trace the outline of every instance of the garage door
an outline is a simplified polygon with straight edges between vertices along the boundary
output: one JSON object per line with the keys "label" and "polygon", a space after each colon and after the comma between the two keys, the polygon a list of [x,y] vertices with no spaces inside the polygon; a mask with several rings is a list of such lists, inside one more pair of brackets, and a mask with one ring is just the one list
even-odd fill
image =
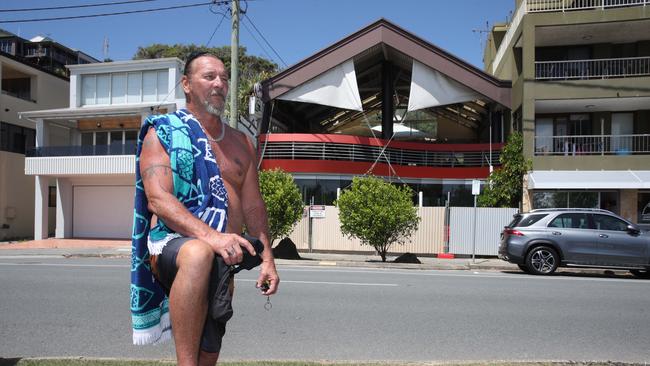
{"label": "garage door", "polygon": [[74,186],[73,191],[73,236],[81,238],[130,238],[132,229],[134,194],[135,190],[134,186]]}

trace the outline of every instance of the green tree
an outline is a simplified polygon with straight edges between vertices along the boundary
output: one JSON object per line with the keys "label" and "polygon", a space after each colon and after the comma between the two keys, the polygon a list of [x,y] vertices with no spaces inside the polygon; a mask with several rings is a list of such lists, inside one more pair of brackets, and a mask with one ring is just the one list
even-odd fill
{"label": "green tree", "polygon": [[494,170],[488,178],[488,183],[478,198],[477,202],[479,206],[486,207],[518,207],[522,199],[523,189],[523,176],[532,168],[532,162],[524,157],[523,152],[523,137],[521,133],[515,132],[510,135],[506,144],[500,156],[501,167]]}
{"label": "green tree", "polygon": [[[245,47],[239,47],[239,74],[238,107],[239,115],[245,118],[249,116],[248,109],[249,97],[252,92],[254,84],[269,77],[278,72],[278,65],[272,61],[258,56],[248,55]],[[185,62],[190,54],[197,52],[209,52],[215,55],[221,59],[228,70],[230,70],[231,60],[231,55],[230,46],[214,47],[209,47],[192,44],[177,44],[171,45],[157,44],[153,44],[145,47],[138,47],[133,59],[147,59],[171,57],[177,57]],[[229,108],[226,108],[226,117],[229,117],[230,113]]]}
{"label": "green tree", "polygon": [[270,241],[272,245],[275,240],[286,236],[291,233],[295,225],[302,216],[304,206],[300,192],[291,175],[279,169],[272,170],[264,170],[260,172],[259,177],[260,188],[263,200],[266,206],[268,216]]}
{"label": "green tree", "polygon": [[368,177],[364,178],[354,177],[352,183],[351,188],[342,192],[336,203],[339,209],[339,217],[343,234],[351,238],[354,237],[359,239],[362,245],[372,245],[385,263],[388,250],[394,244],[404,244],[417,229],[420,219],[417,214],[417,209],[412,205],[412,189],[406,185],[398,187],[376,177]]}

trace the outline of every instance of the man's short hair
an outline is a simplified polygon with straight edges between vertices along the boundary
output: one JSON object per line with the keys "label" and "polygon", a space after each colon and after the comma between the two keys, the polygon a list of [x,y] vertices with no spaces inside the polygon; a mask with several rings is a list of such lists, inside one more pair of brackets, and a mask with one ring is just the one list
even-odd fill
{"label": "man's short hair", "polygon": [[206,56],[215,58],[216,59],[223,62],[218,56],[210,52],[206,51],[198,51],[196,52],[192,52],[188,57],[185,63],[185,65],[183,73],[185,76],[189,76],[191,74],[192,70],[191,65],[194,60],[200,57]]}

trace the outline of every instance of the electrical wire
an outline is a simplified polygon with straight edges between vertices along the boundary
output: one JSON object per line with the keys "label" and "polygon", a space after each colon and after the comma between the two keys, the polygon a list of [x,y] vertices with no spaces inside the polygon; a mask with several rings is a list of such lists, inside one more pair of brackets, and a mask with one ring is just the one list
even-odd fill
{"label": "electrical wire", "polygon": [[263,52],[269,59],[273,59],[273,57],[266,51],[265,47],[261,44],[257,38],[253,33],[248,27],[245,22],[241,22],[241,23],[258,45]]}
{"label": "electrical wire", "polygon": [[184,5],[166,7],[149,9],[145,9],[139,10],[108,13],[96,14],[60,17],[44,18],[21,19],[19,20],[0,20],[0,23],[21,23],[32,22],[45,21],[66,20],[86,18],[91,18],[107,16],[123,15],[130,14],[150,12],[169,10],[201,6],[209,5],[217,3],[227,3],[229,0],[224,0],[222,1],[197,3]]}
{"label": "electrical wire", "polygon": [[106,3],[92,4],[73,5],[67,6],[62,6],[39,8],[32,8],[10,9],[0,9],[0,12],[16,12],[39,11],[51,10],[70,9],[83,8],[115,5],[128,4],[147,2],[157,1],[159,0],[131,0],[129,1],[119,1]]}
{"label": "electrical wire", "polygon": [[[215,28],[211,35],[209,39],[206,43],[205,46],[208,47],[210,43],[217,31],[221,25],[226,16],[226,13],[224,12],[222,13],[214,13],[217,14],[222,14],[222,17]],[[212,13],[212,10],[211,11]]]}
{"label": "electrical wire", "polygon": [[278,53],[268,41],[255,25],[250,18],[246,13],[243,13],[245,19],[249,22],[264,41],[278,58],[285,66],[286,67],[288,67],[287,63],[286,63]]}

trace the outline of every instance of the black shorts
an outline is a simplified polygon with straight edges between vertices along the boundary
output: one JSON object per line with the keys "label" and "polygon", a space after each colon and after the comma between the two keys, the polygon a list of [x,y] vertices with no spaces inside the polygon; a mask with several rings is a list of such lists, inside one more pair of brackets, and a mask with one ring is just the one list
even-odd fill
{"label": "black shorts", "polygon": [[[168,294],[177,273],[178,269],[176,265],[176,259],[179,251],[183,244],[190,240],[194,240],[194,238],[183,237],[170,240],[164,247],[161,254],[157,258],[158,280]],[[226,330],[226,324],[215,320],[208,314],[207,314],[203,329],[200,350],[211,353],[219,353],[222,343],[222,339]]]}

